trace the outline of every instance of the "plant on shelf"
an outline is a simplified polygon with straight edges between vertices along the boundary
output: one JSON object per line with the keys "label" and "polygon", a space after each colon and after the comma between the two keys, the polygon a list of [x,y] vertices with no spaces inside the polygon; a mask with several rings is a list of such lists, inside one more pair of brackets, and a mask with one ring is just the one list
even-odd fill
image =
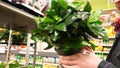
{"label": "plant on shelf", "polygon": [[16,61],[13,61],[9,62],[8,66],[9,64],[9,68],[19,68],[20,66],[20,64]]}
{"label": "plant on shelf", "polygon": [[6,66],[6,62],[1,62],[0,64],[0,68],[5,68]]}
{"label": "plant on shelf", "polygon": [[[20,44],[25,42],[27,38],[27,34],[25,32],[21,32],[13,31],[12,36],[12,43],[15,44]],[[7,29],[0,28],[0,38],[1,42],[2,40],[6,40],[4,41],[7,42],[9,38],[9,30]]]}
{"label": "plant on shelf", "polygon": [[38,26],[39,27],[35,30],[33,30],[32,39],[36,41],[39,40],[40,40],[44,41],[48,43],[48,47],[44,49],[48,49],[54,47],[58,54],[61,55],[71,55],[80,52],[81,48],[87,45],[91,46],[94,50],[95,45],[89,41],[92,38],[98,38],[99,36],[103,38],[104,39],[108,39],[107,34],[105,30],[102,26],[102,22],[99,19],[100,16],[102,12],[102,10],[92,11],[92,8],[89,2],[90,1],[82,1],[82,0],[78,2],[69,2],[69,3],[64,0],[51,0],[51,7],[46,11],[46,15],[43,17],[37,17],[35,18],[35,22]]}
{"label": "plant on shelf", "polygon": [[6,29],[0,28],[0,40],[2,41],[4,41],[2,40],[7,41],[9,37],[9,31]]}
{"label": "plant on shelf", "polygon": [[27,34],[24,32],[16,32],[16,31],[12,33],[12,43],[15,44],[22,44],[26,42],[27,38]]}
{"label": "plant on shelf", "polygon": [[5,62],[1,62],[0,64],[0,68],[30,68],[26,66],[24,66],[18,63],[18,61],[14,60],[16,61],[10,61],[9,63]]}

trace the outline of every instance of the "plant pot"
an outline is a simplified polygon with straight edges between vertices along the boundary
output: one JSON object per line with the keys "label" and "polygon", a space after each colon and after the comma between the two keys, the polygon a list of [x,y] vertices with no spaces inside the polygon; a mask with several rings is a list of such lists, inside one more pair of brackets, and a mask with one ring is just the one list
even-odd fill
{"label": "plant pot", "polygon": [[67,56],[76,54],[80,52],[82,47],[86,46],[85,45],[85,43],[84,45],[80,39],[75,37],[73,38],[67,38],[69,37],[65,38],[65,37],[62,39],[57,41],[60,43],[56,43],[53,45],[57,47],[55,47],[56,52],[60,55]]}
{"label": "plant pot", "polygon": [[57,54],[65,56],[73,55],[78,53],[82,50],[80,49],[71,49],[67,51],[64,51],[63,48],[55,48],[55,50],[57,53]]}

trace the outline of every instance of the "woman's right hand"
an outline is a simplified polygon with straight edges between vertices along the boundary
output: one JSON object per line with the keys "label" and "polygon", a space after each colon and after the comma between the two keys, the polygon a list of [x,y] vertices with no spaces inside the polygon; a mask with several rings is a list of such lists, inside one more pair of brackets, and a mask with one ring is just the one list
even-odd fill
{"label": "woman's right hand", "polygon": [[86,46],[87,47],[84,47],[80,53],[68,56],[61,56],[60,59],[61,65],[65,68],[97,68],[99,64],[102,60],[98,57],[97,57],[93,51],[90,47]]}

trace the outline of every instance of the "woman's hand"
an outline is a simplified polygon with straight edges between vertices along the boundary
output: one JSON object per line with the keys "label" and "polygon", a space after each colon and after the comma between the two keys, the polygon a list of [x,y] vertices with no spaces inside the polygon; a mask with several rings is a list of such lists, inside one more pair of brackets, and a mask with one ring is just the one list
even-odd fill
{"label": "woman's hand", "polygon": [[87,47],[84,47],[80,53],[68,56],[61,56],[60,59],[61,65],[65,68],[97,68],[99,64],[102,60],[95,55],[95,54],[90,47],[86,46]]}

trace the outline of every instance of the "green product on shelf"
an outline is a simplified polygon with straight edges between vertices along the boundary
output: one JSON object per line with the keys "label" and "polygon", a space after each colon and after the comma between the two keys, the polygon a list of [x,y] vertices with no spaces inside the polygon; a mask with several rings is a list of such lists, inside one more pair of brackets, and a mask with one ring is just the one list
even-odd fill
{"label": "green product on shelf", "polygon": [[40,64],[42,61],[41,60],[41,56],[37,56],[37,60]]}
{"label": "green product on shelf", "polygon": [[6,67],[6,63],[5,62],[1,62],[0,64],[0,68],[5,68]]}
{"label": "green product on shelf", "polygon": [[103,53],[101,53],[103,52],[99,53],[100,58],[103,59],[104,57],[103,58]]}
{"label": "green product on shelf", "polygon": [[40,68],[39,64],[38,64],[34,67],[36,68]]}
{"label": "green product on shelf", "polygon": [[103,43],[107,44],[109,41],[108,39],[103,39]]}
{"label": "green product on shelf", "polygon": [[40,56],[39,56],[40,60],[41,64],[43,60],[44,59]]}
{"label": "green product on shelf", "polygon": [[20,66],[20,64],[16,61],[13,62],[9,64],[9,68],[19,68]]}
{"label": "green product on shelf", "polygon": [[102,51],[101,56],[104,61],[104,53]]}
{"label": "green product on shelf", "polygon": [[96,55],[102,59],[104,59],[104,53],[102,52],[100,53],[95,53]]}
{"label": "green product on shelf", "polygon": [[39,68],[42,68],[42,66],[41,64]]}
{"label": "green product on shelf", "polygon": [[32,62],[33,61],[33,57],[31,56],[29,56],[29,61]]}
{"label": "green product on shelf", "polygon": [[33,67],[29,65],[28,68],[32,68]]}
{"label": "green product on shelf", "polygon": [[29,64],[28,68],[32,68],[32,64]]}

